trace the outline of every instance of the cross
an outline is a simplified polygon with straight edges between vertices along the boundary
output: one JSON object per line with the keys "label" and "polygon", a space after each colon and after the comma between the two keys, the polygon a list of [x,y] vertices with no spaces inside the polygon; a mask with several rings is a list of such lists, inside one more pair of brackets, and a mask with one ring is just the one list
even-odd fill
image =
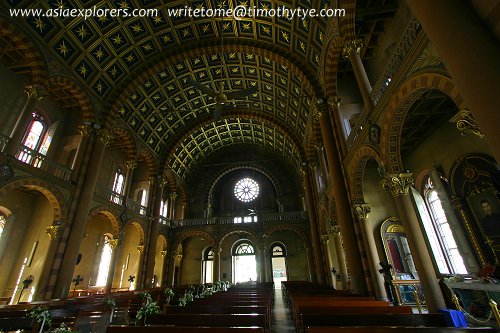
{"label": "cross", "polygon": [[79,285],[80,282],[84,280],[80,275],[76,275],[78,276],[71,281],[74,282],[74,283],[75,288],[78,284]]}

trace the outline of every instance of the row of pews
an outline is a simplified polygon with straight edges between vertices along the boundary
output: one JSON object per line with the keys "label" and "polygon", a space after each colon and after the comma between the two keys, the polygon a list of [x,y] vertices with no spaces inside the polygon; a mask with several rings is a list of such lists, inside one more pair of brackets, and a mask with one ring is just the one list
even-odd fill
{"label": "row of pews", "polygon": [[[273,289],[273,283],[259,283],[249,286],[233,287],[223,292],[217,292],[205,298],[196,298],[185,306],[179,306],[179,297],[185,293],[190,286],[177,286],[173,288],[175,296],[169,303],[162,289],[154,289],[137,291],[119,292],[106,295],[98,294],[51,301],[37,302],[7,306],[0,306],[0,331],[5,332],[39,332],[40,324],[30,317],[30,312],[35,308],[40,306],[47,307],[52,316],[52,328],[59,327],[63,324],[70,329],[79,333],[94,332],[104,333],[181,332],[214,332],[269,333],[271,326],[271,312],[274,298]],[[150,293],[151,297],[159,305],[160,314],[148,317],[146,322],[148,326],[136,326],[135,317],[143,303],[142,292]],[[106,297],[111,297],[115,300],[116,306],[111,319],[111,309],[102,302]]]}
{"label": "row of pews", "polygon": [[378,301],[371,297],[353,295],[348,292],[329,289],[307,281],[284,281],[282,285],[283,292],[298,333],[418,333],[454,333],[499,332],[494,328],[459,328],[449,327],[449,323],[443,313],[419,314],[414,314],[410,306],[393,306],[389,301]]}

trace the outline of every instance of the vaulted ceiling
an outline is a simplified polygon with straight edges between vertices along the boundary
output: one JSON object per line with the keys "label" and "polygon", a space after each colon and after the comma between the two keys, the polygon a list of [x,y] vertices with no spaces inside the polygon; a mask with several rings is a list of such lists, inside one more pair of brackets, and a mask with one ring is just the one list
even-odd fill
{"label": "vaulted ceiling", "polygon": [[[239,5],[262,9],[284,6],[291,8],[331,8],[336,1],[322,0],[265,1],[261,0],[188,0],[177,1],[131,0],[100,1],[94,0],[3,0],[2,6],[10,8],[85,8],[158,9],[156,15],[149,17],[94,17],[86,18],[36,17],[18,18],[15,24],[35,41],[39,46],[47,64],[49,76],[70,76],[94,100],[102,100],[108,120],[132,130],[138,142],[147,147],[181,177],[185,179],[199,160],[227,146],[250,143],[272,151],[298,166],[304,157],[304,146],[308,124],[316,96],[322,96],[321,62],[326,51],[327,18],[288,19],[284,17],[233,18],[207,17],[194,18],[169,16],[167,11],[188,6],[194,8],[234,8]],[[377,12],[386,13],[381,23],[355,23],[370,43],[370,54],[375,53],[377,39],[384,22],[391,19],[398,1],[387,0],[382,4],[358,0],[356,10],[364,10],[364,17],[375,18]],[[219,92],[223,86],[225,92],[249,88],[254,88],[256,92],[244,98],[226,103],[221,121],[213,122],[214,99],[192,86],[191,79]],[[68,94],[53,87],[52,94],[65,102],[67,108],[76,104]],[[15,62],[17,53],[7,52],[4,61]],[[0,32],[1,44],[8,45]]]}

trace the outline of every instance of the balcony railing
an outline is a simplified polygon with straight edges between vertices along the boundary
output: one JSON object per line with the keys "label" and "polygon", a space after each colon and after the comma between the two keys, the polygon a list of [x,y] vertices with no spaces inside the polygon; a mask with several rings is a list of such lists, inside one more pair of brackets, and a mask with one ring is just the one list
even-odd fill
{"label": "balcony railing", "polygon": [[22,145],[18,147],[16,154],[16,158],[20,161],[27,164],[44,171],[56,177],[65,181],[69,181],[71,174],[71,169],[54,161],[51,160],[44,155],[40,154],[40,153],[25,146]]}
{"label": "balcony railing", "polygon": [[[196,226],[219,225],[239,224],[263,222],[295,222],[293,221],[300,222],[306,220],[306,215],[304,211],[299,211],[297,212],[288,212],[272,214],[262,214],[250,216],[219,217],[217,217],[176,220],[172,221],[171,226],[176,227],[192,227]],[[169,220],[167,219],[162,219],[162,224],[169,225]]]}
{"label": "balcony railing", "polygon": [[127,201],[127,208],[136,213],[142,215],[146,215],[147,209],[147,207],[140,204],[133,200],[129,199]]}
{"label": "balcony railing", "polygon": [[124,203],[124,196],[109,189],[104,187],[96,186],[94,193],[96,197],[100,199],[109,201],[119,205],[123,205]]}
{"label": "balcony railing", "polygon": [[10,140],[9,137],[6,136],[0,133],[0,152],[4,152],[9,141]]}

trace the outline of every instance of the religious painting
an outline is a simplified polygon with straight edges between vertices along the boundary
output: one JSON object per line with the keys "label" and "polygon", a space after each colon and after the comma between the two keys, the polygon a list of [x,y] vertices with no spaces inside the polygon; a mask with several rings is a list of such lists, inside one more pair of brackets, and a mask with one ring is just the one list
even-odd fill
{"label": "religious painting", "polygon": [[478,229],[484,242],[490,250],[494,258],[495,263],[499,263],[498,257],[500,254],[500,201],[494,188],[490,187],[491,188],[478,189],[477,191],[473,191],[467,198],[469,206],[474,216],[474,219]]}

